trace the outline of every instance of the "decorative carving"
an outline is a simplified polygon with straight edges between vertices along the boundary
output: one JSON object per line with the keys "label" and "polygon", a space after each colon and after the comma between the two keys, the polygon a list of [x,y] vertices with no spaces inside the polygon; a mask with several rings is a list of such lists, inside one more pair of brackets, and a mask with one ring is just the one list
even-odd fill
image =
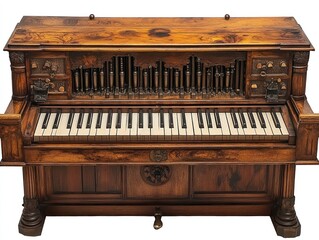
{"label": "decorative carving", "polygon": [[159,162],[166,161],[168,158],[168,152],[166,150],[162,150],[158,149],[159,150],[152,150],[150,153],[150,160],[155,162]]}
{"label": "decorative carving", "polygon": [[275,210],[274,214],[273,215],[272,220],[276,230],[277,234],[284,237],[294,237],[299,236],[301,231],[301,227],[294,208],[295,201],[295,197],[290,197],[292,198],[284,198],[279,201],[278,206]]}
{"label": "decorative carving", "polygon": [[22,52],[10,52],[9,54],[10,60],[12,65],[22,65],[23,63],[23,66],[25,62],[24,53]]}
{"label": "decorative carving", "polygon": [[141,175],[144,181],[149,184],[157,186],[165,184],[170,178],[171,174],[171,170],[168,166],[150,165],[149,166],[145,166],[141,167]]}
{"label": "decorative carving", "polygon": [[38,75],[47,76],[54,79],[57,74],[65,74],[66,69],[65,68],[65,59],[63,58],[56,58],[48,59],[38,58],[34,58],[30,60],[31,68],[31,76],[40,76]]}
{"label": "decorative carving", "polygon": [[50,79],[44,79],[46,80],[40,79],[33,82],[33,85],[31,85],[33,97],[33,101],[36,102],[44,102],[46,101],[48,97],[49,87],[52,86],[53,86],[53,84]]}
{"label": "decorative carving", "polygon": [[294,55],[294,60],[293,58],[294,66],[306,66],[308,64],[309,56],[309,52],[295,52]]}
{"label": "decorative carving", "polygon": [[41,235],[42,230],[44,222],[44,217],[38,207],[38,203],[37,199],[32,199],[24,198],[24,208],[20,219],[19,226],[19,232],[25,235],[32,236],[36,236]]}

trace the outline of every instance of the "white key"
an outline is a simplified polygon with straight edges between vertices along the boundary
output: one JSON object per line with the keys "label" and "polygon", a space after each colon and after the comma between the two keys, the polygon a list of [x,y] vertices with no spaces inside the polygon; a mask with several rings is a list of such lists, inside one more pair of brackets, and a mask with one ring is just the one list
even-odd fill
{"label": "white key", "polygon": [[[245,121],[246,121],[246,128],[243,128],[244,133],[246,137],[246,139],[252,139],[254,138],[255,140],[257,133],[256,135],[256,131],[255,129],[257,128],[252,128],[249,118],[248,113],[246,112],[244,113],[243,113]],[[264,131],[261,132],[264,134]],[[256,121],[256,118],[255,119]],[[259,137],[258,138],[259,140]]]}
{"label": "white key", "polygon": [[226,114],[227,122],[229,127],[230,133],[231,136],[232,134],[232,139],[236,139],[238,138],[233,136],[238,136],[238,131],[234,126],[231,116],[231,115],[228,111]]}
{"label": "white key", "polygon": [[210,128],[209,129],[210,139],[215,140],[222,140],[223,132],[222,133],[222,128],[217,128],[215,117],[215,115],[212,111],[210,114],[211,115],[212,125],[214,127]]}
{"label": "white key", "polygon": [[105,140],[109,140],[109,135],[110,129],[108,128],[106,128],[107,123],[108,113],[103,113],[102,115],[101,128],[98,128],[96,131],[96,140],[100,140],[101,141]]}
{"label": "white key", "polygon": [[202,140],[208,140],[210,136],[208,125],[207,121],[206,114],[205,112],[202,112],[202,115],[204,126],[205,127],[201,129],[202,136]]}
{"label": "white key", "polygon": [[117,136],[117,129],[116,127],[118,114],[113,112],[112,117],[112,121],[109,135],[110,139],[110,141],[115,141]]}
{"label": "white key", "polygon": [[266,124],[266,128],[264,128],[265,132],[267,136],[273,136],[273,133],[269,123],[268,120],[266,113],[263,112],[262,114],[264,118],[264,120]]}
{"label": "white key", "polygon": [[46,113],[40,113],[40,114],[37,125],[36,129],[34,133],[34,141],[40,141],[41,138],[43,134],[44,130],[43,128],[42,130],[42,125],[45,118]]}
{"label": "white key", "polygon": [[126,113],[122,113],[121,116],[121,128],[118,128],[117,131],[117,140],[124,140],[128,138],[129,137],[128,122],[128,114]]}
{"label": "white key", "polygon": [[77,127],[77,123],[79,118],[79,113],[75,113],[74,116],[72,124],[69,135],[70,136],[70,140],[74,140],[72,141],[76,140],[77,133],[78,131]]}
{"label": "white key", "polygon": [[91,127],[90,129],[88,138],[91,140],[95,140],[96,132],[97,132],[96,125],[98,117],[98,113],[93,113]]}
{"label": "white key", "polygon": [[229,128],[227,120],[226,113],[219,113],[221,123],[221,127],[223,136],[223,140],[231,139],[230,138],[231,134]]}
{"label": "white key", "polygon": [[61,140],[69,139],[68,138],[70,132],[70,129],[67,128],[67,125],[69,117],[69,113],[62,113],[61,116],[59,125],[55,135],[59,137],[60,137]]}
{"label": "white key", "polygon": [[48,122],[47,128],[45,129],[43,133],[43,138],[44,136],[46,140],[50,140],[50,137],[52,133],[54,122],[56,115],[56,113],[51,113],[50,118]]}
{"label": "white key", "polygon": [[90,131],[90,129],[88,128],[86,128],[88,117],[89,113],[84,113],[83,120],[81,128],[78,129],[77,136],[78,140],[87,140],[87,136],[89,135]]}
{"label": "white key", "polygon": [[267,112],[265,113],[268,119],[268,121],[272,130],[273,134],[273,135],[280,136],[281,134],[281,132],[279,128],[276,128],[275,124],[274,123],[273,119],[270,112]]}
{"label": "white key", "polygon": [[150,138],[150,128],[148,128],[148,113],[145,113],[144,111],[143,116],[143,128],[138,128],[138,139],[141,140],[149,140]]}
{"label": "white key", "polygon": [[276,112],[276,114],[278,118],[281,128],[280,129],[282,133],[282,135],[287,136],[289,136],[289,133],[287,129],[286,125],[284,121],[281,113],[280,112]]}
{"label": "white key", "polygon": [[194,133],[192,121],[192,117],[191,113],[185,113],[186,122],[187,128],[186,127],[187,140],[193,140],[194,138]]}
{"label": "white key", "polygon": [[185,140],[187,139],[186,128],[182,128],[182,115],[181,113],[177,113],[178,128],[179,134],[179,140]]}
{"label": "white key", "polygon": [[165,140],[171,140],[172,133],[171,132],[171,128],[169,126],[169,113],[164,113],[164,126]]}
{"label": "white key", "polygon": [[178,140],[179,136],[178,126],[177,113],[173,113],[173,123],[174,127],[171,130],[172,136],[172,140]]}
{"label": "white key", "polygon": [[[239,139],[245,139],[244,127],[243,129],[240,119],[239,113],[236,112],[235,114],[237,118],[238,123],[238,127],[237,129],[239,137]],[[246,124],[247,126],[247,121]]]}
{"label": "white key", "polygon": [[153,122],[153,128],[151,130],[151,140],[157,140],[160,138],[158,138],[161,133],[160,132],[159,119],[159,115],[158,113],[154,113],[152,114]]}
{"label": "white key", "polygon": [[199,125],[197,113],[191,113],[193,126],[194,134],[194,139],[199,140],[201,140],[201,134],[202,136],[201,129],[199,127]]}
{"label": "white key", "polygon": [[[254,112],[252,113],[255,120],[256,126],[257,127],[253,129],[255,130],[257,136],[259,136],[259,139],[265,139],[266,132],[265,132],[264,128],[262,128],[260,123],[259,120],[258,116],[256,112]],[[249,123],[250,125],[250,122]]]}
{"label": "white key", "polygon": [[138,113],[132,113],[132,127],[130,133],[130,140],[137,140],[138,138]]}

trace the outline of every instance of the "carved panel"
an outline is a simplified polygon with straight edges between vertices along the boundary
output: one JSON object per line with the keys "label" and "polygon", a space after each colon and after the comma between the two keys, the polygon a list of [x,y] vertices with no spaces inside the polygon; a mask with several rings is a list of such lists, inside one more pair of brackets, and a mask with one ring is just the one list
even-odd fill
{"label": "carved panel", "polygon": [[151,166],[145,166],[141,167],[141,175],[144,181],[149,184],[152,185],[162,185],[169,181],[171,174],[171,169],[167,166],[149,165]]}
{"label": "carved panel", "polygon": [[8,119],[1,119],[0,117],[0,133],[2,152],[2,160],[5,161],[15,162],[16,161],[21,161],[23,160],[22,141],[21,129],[19,120],[15,121],[15,118],[14,120]]}
{"label": "carved panel", "polygon": [[30,60],[31,77],[32,76],[46,76],[55,77],[55,75],[62,74],[64,75],[66,73],[65,64],[65,59],[63,58],[54,58],[50,59],[38,58],[34,58]]}

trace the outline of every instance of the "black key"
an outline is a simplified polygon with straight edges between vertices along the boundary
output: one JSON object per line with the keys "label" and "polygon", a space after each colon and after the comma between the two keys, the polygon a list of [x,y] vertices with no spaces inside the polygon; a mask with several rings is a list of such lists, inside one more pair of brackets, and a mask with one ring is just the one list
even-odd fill
{"label": "black key", "polygon": [[143,128],[143,109],[140,109],[139,112],[139,128]]}
{"label": "black key", "polygon": [[58,111],[57,109],[56,115],[53,126],[53,129],[57,129],[58,128],[61,117],[61,109],[59,109]]}
{"label": "black key", "polygon": [[238,128],[238,122],[234,109],[230,109],[230,112],[234,128]]}
{"label": "black key", "polygon": [[128,112],[128,128],[132,128],[132,109],[129,109]]}
{"label": "black key", "polygon": [[214,112],[216,124],[217,128],[221,128],[221,123],[219,114],[218,109],[215,109]]}
{"label": "black key", "polygon": [[204,128],[204,124],[202,116],[202,112],[201,109],[198,109],[197,112],[198,122],[199,128]]}
{"label": "black key", "polygon": [[239,109],[239,115],[241,123],[242,128],[247,128],[247,124],[243,113],[242,109]]}
{"label": "black key", "polygon": [[47,112],[44,119],[42,126],[42,129],[46,129],[50,118],[51,113],[49,112]]}
{"label": "black key", "polygon": [[148,128],[153,128],[153,117],[152,119],[153,114],[151,109],[149,109],[148,112]]}
{"label": "black key", "polygon": [[210,113],[210,109],[206,109],[205,113],[206,112],[207,125],[208,123],[208,128],[213,128],[213,127],[212,121]]}
{"label": "black key", "polygon": [[181,114],[182,118],[181,116],[182,122],[182,128],[187,128],[186,120],[185,111],[184,109],[181,109]]}
{"label": "black key", "polygon": [[87,123],[86,124],[86,128],[89,129],[91,128],[93,116],[93,112],[92,111],[88,113]]}
{"label": "black key", "polygon": [[257,114],[262,128],[266,128],[266,124],[263,116],[262,113],[261,109],[257,109]]}
{"label": "black key", "polygon": [[103,114],[101,110],[98,112],[98,113],[96,125],[96,129],[100,129],[101,128],[102,118]]}
{"label": "black key", "polygon": [[109,109],[108,113],[107,122],[106,128],[110,129],[112,125],[112,121],[113,113],[112,109]]}
{"label": "black key", "polygon": [[280,123],[277,116],[275,111],[273,107],[271,110],[271,115],[274,122],[276,128],[281,128]]}
{"label": "black key", "polygon": [[164,113],[163,109],[160,109],[160,128],[164,128]]}
{"label": "black key", "polygon": [[121,128],[121,119],[122,113],[120,109],[118,109],[117,114],[116,126],[117,130],[119,128]]}
{"label": "black key", "polygon": [[79,116],[77,124],[77,128],[80,129],[78,128],[82,128],[83,120],[84,116],[84,112],[85,111],[81,110]]}
{"label": "black key", "polygon": [[251,110],[248,110],[248,115],[250,123],[252,128],[256,128],[256,124],[253,114]]}
{"label": "black key", "polygon": [[71,109],[70,113],[69,114],[67,125],[67,129],[71,129],[74,117],[74,109]]}
{"label": "black key", "polygon": [[169,109],[169,128],[174,128],[173,119],[173,113],[172,109]]}

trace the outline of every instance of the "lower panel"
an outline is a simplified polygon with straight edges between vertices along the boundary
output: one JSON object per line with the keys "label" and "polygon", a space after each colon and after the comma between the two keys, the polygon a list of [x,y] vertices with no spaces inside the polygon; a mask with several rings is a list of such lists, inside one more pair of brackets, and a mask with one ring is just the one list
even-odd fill
{"label": "lower panel", "polygon": [[147,205],[143,206],[133,205],[91,205],[81,206],[57,205],[47,206],[44,211],[45,214],[49,216],[61,216],[65,215],[74,216],[82,215],[93,216],[133,216],[137,215],[148,216],[153,216],[158,208],[164,216],[191,216],[189,215],[198,216],[268,216],[271,214],[272,204],[264,204],[262,205],[181,205]]}

